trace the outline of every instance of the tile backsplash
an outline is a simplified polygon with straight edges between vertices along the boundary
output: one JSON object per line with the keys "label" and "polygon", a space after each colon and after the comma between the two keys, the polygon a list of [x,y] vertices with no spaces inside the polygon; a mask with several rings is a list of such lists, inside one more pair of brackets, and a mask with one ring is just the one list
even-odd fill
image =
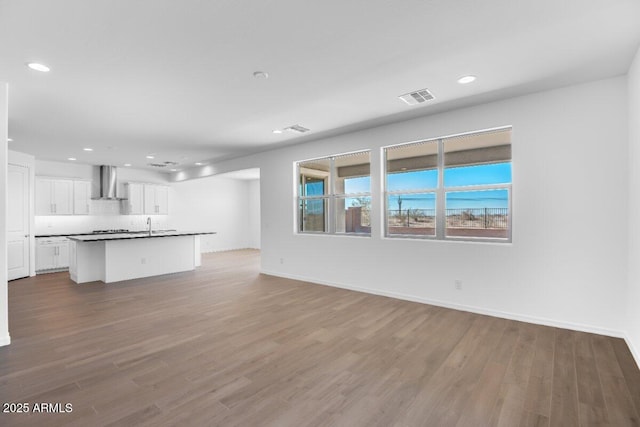
{"label": "tile backsplash", "polygon": [[120,205],[118,201],[104,200],[92,200],[90,207],[91,214],[87,215],[67,215],[35,216],[35,234],[38,235],[68,234],[89,232],[93,230],[119,229],[138,230],[145,230],[147,226],[146,223],[148,217],[152,217],[152,229],[168,229],[172,228],[169,215],[120,215]]}

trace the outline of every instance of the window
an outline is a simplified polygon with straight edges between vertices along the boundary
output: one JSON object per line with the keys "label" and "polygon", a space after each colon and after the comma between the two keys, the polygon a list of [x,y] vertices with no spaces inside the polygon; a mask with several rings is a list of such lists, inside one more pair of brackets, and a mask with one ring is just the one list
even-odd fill
{"label": "window", "polygon": [[511,241],[511,128],[494,130],[384,148],[385,168],[386,236],[391,237],[421,237],[441,239],[462,239]]}
{"label": "window", "polygon": [[318,233],[370,235],[371,226],[370,221],[371,196],[370,189],[370,152],[366,151],[306,161],[297,163],[298,189],[298,231],[304,233]]}

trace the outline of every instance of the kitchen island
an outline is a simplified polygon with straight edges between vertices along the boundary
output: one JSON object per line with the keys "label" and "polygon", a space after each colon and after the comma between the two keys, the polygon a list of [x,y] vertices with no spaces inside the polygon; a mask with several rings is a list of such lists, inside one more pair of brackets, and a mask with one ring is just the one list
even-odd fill
{"label": "kitchen island", "polygon": [[69,252],[69,271],[71,279],[77,283],[84,283],[98,281],[109,283],[132,279],[193,270],[200,265],[200,235],[209,234],[215,234],[215,232],[201,232],[156,231],[152,232],[131,232],[114,234],[69,236],[70,245]]}

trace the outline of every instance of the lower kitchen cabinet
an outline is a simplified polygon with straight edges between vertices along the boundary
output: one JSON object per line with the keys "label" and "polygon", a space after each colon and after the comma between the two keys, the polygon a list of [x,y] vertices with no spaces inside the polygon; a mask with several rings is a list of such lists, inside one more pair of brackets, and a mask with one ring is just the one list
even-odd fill
{"label": "lower kitchen cabinet", "polygon": [[69,240],[65,237],[43,237],[39,238],[36,238],[36,273],[44,273],[69,269]]}

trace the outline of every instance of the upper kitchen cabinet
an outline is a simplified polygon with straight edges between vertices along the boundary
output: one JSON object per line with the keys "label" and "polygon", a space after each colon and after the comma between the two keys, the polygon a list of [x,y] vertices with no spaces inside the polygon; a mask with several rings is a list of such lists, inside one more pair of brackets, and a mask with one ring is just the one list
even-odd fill
{"label": "upper kitchen cabinet", "polygon": [[36,189],[35,201],[36,207],[35,211],[36,215],[66,215],[73,214],[73,181],[69,180],[65,180],[44,178],[36,178],[35,191]]}
{"label": "upper kitchen cabinet", "polygon": [[168,215],[168,199],[169,187],[167,186],[151,184],[144,184],[144,213],[147,214]]}
{"label": "upper kitchen cabinet", "polygon": [[124,214],[133,215],[141,215],[145,213],[144,204],[145,201],[144,196],[144,189],[145,185],[141,183],[125,183],[125,188],[126,200],[122,200],[122,208]]}
{"label": "upper kitchen cabinet", "polygon": [[77,215],[88,215],[90,212],[91,188],[91,181],[73,181],[73,192],[74,198],[73,209],[73,213]]}

